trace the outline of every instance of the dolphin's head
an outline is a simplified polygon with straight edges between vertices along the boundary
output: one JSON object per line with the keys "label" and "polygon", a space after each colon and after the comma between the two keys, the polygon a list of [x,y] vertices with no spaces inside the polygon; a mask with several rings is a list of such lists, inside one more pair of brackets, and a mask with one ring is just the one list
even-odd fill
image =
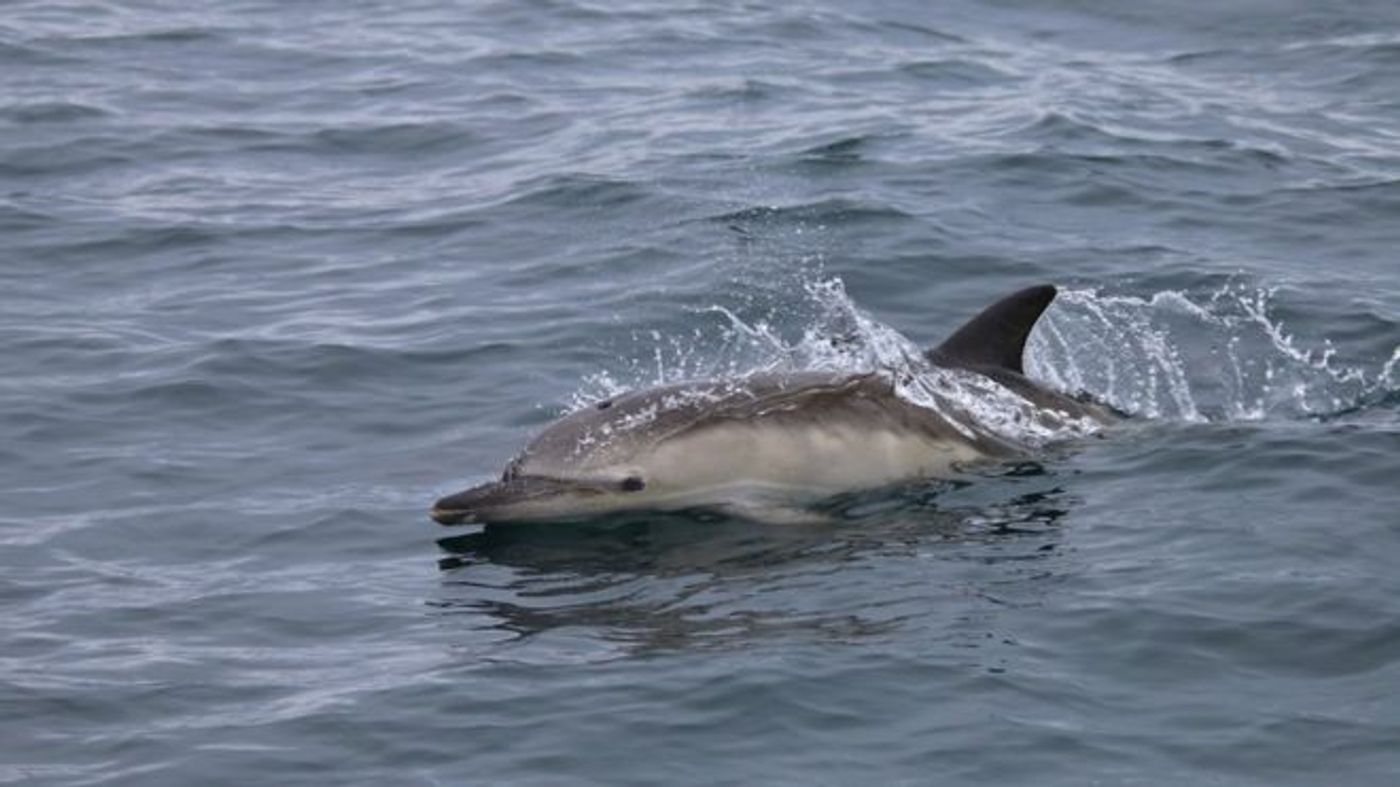
{"label": "dolphin's head", "polygon": [[674,451],[661,448],[670,428],[675,426],[675,413],[659,413],[656,400],[635,395],[598,403],[566,417],[550,426],[508,464],[500,480],[476,486],[436,500],[429,515],[443,525],[474,523],[555,520],[585,518],[612,512],[657,508],[674,496],[687,469],[675,466]]}

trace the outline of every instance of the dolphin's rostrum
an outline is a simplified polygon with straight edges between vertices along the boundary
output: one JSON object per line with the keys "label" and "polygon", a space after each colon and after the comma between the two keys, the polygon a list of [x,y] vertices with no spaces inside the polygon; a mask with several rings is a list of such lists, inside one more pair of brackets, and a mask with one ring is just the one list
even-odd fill
{"label": "dolphin's rostrum", "polygon": [[[435,503],[430,516],[441,524],[481,523],[577,519],[628,510],[674,510],[709,508],[764,521],[810,519],[802,506],[836,494],[916,479],[944,477],[973,460],[1015,457],[1027,448],[983,425],[966,409],[925,407],[902,397],[888,374],[813,372],[755,375],[739,380],[669,385],[628,393],[573,413],[551,424],[508,465],[501,479],[442,498]],[[932,365],[991,380],[998,391],[1037,411],[1104,424],[1114,418],[1110,409],[1044,388],[1023,375],[1024,344],[1038,318],[1057,294],[1051,285],[1023,289],[991,305],[925,356]]]}

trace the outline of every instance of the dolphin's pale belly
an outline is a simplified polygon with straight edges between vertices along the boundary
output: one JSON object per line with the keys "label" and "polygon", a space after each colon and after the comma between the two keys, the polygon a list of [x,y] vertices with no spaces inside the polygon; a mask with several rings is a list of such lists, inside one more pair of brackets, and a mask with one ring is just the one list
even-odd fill
{"label": "dolphin's pale belly", "polygon": [[983,454],[964,441],[884,428],[864,429],[853,423],[813,424],[801,426],[733,423],[711,428],[659,446],[646,463],[660,486],[696,490],[755,485],[813,496],[860,488],[876,487],[909,479],[947,475],[956,464],[983,458]]}

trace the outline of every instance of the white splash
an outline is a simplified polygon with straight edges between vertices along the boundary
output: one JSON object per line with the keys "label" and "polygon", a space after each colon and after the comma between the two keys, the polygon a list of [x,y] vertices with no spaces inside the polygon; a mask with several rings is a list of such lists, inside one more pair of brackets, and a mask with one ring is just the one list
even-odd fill
{"label": "white splash", "polygon": [[[1096,290],[1064,289],[1029,338],[1026,361],[1028,376],[1067,393],[1086,393],[1134,415],[1191,422],[1325,416],[1347,410],[1391,388],[1400,356],[1400,346],[1376,374],[1340,363],[1329,341],[1313,347],[1291,335],[1273,312],[1274,291],[1230,283],[1201,297],[1170,289],[1147,296],[1105,295]],[[675,404],[731,394],[747,375],[763,372],[815,370],[858,373],[874,371],[887,376],[905,399],[944,414],[955,424],[974,424],[995,436],[1034,446],[1097,431],[1098,423],[1040,409],[983,376],[930,366],[919,346],[854,305],[840,278],[804,280],[797,298],[747,317],[738,308],[716,304],[695,311],[706,324],[675,336],[653,330],[633,337],[643,350],[622,368],[603,370],[586,379],[571,401],[576,409],[633,389],[706,379],[717,384],[684,389]]]}
{"label": "white splash", "polygon": [[1232,281],[1200,297],[1172,289],[1144,297],[1101,294],[1098,290],[1063,290],[1032,335],[1027,350],[1027,373],[1062,388],[1085,391],[1135,415],[1191,421],[1256,421],[1270,418],[1327,417],[1356,408],[1394,388],[1395,355],[1375,372],[1341,362],[1330,340],[1308,343],[1295,337],[1275,313],[1276,288],[1259,288]]}
{"label": "white splash", "polygon": [[944,414],[972,438],[974,429],[1020,443],[1038,444],[1090,432],[1099,425],[1062,414],[1044,412],[990,380],[978,375],[934,367],[924,359],[923,349],[892,328],[871,317],[853,303],[840,279],[826,278],[803,282],[801,302],[786,309],[783,321],[771,313],[748,319],[726,305],[712,305],[697,312],[713,324],[677,338],[653,330],[633,337],[644,349],[623,371],[604,370],[585,379],[583,387],[571,398],[575,410],[633,389],[691,381],[720,381],[716,384],[683,388],[675,405],[694,403],[697,397],[721,397],[742,388],[744,378],[755,373],[791,371],[876,372],[886,376],[905,400]]}

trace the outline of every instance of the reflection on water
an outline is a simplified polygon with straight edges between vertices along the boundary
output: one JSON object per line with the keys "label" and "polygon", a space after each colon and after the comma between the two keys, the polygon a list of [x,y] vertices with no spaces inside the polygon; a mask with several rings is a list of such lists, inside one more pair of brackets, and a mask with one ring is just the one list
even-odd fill
{"label": "reflection on water", "polygon": [[[1035,604],[1058,571],[1062,522],[1074,502],[1038,464],[998,467],[994,479],[916,484],[843,496],[823,505],[831,524],[767,525],[703,513],[641,514],[588,523],[493,526],[441,540],[443,580],[439,597],[428,602],[438,615],[463,621],[472,631],[507,632],[506,643],[526,644],[533,638],[563,634],[606,647],[610,656],[665,650],[740,646],[774,638],[852,642],[882,637],[931,615],[964,622],[997,606]],[[974,625],[958,636],[983,636],[985,629]]]}

